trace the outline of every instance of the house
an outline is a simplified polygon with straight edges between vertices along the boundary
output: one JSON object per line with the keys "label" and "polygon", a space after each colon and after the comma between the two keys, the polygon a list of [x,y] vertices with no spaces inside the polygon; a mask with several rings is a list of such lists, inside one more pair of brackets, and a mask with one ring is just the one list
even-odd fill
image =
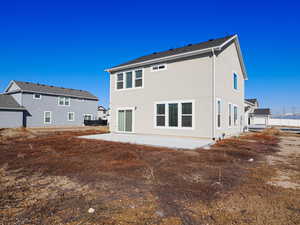
{"label": "house", "polygon": [[12,96],[0,94],[0,128],[13,128],[22,127],[23,125],[23,114],[25,110],[25,108],[20,105]]}
{"label": "house", "polygon": [[269,125],[269,123],[271,112],[269,108],[259,108],[259,104],[257,99],[245,99],[245,129],[252,128],[262,127],[260,128],[268,127]]}
{"label": "house", "polygon": [[108,110],[106,109],[102,106],[98,106],[97,114],[97,118],[103,120],[107,120],[108,118],[107,119]]}
{"label": "house", "polygon": [[110,106],[111,112],[110,131],[114,133],[128,133],[196,137],[213,139],[236,135],[243,131],[244,123],[244,81],[248,79],[237,34],[210,40],[196,44],[190,44],[186,46],[165,51],[152,53],[107,69],[110,74]]}
{"label": "house", "polygon": [[[22,108],[22,122],[21,126],[28,127],[62,126],[82,126],[85,119],[95,119],[97,116],[97,112],[98,98],[87,91],[52,86],[28,82],[14,81],[13,79],[9,84],[2,95],[8,97],[9,99],[13,98],[16,103]],[[11,110],[8,116],[13,119],[7,121],[6,124],[1,125],[1,127],[19,126],[20,124],[14,124],[13,120],[19,120],[20,114],[14,116]],[[3,121],[7,116],[5,117],[1,115],[0,120]]]}

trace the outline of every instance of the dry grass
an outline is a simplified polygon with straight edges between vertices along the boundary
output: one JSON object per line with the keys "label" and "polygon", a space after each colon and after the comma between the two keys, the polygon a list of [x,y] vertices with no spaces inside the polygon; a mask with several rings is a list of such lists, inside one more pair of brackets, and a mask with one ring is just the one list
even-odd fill
{"label": "dry grass", "polygon": [[[278,152],[279,133],[268,131],[247,135],[241,138],[227,139],[219,142],[209,150],[183,151],[93,140],[79,139],[75,136],[96,132],[94,131],[56,132],[28,135],[16,138],[5,138],[0,143],[1,156],[0,161],[0,182],[0,220],[5,224],[140,224],[161,224],[168,225],[184,224],[188,225],[203,224],[299,224],[299,190],[285,189],[269,185],[268,181],[276,174],[276,169],[266,163],[265,157]],[[91,207],[96,209],[95,214],[88,214],[87,210]]]}

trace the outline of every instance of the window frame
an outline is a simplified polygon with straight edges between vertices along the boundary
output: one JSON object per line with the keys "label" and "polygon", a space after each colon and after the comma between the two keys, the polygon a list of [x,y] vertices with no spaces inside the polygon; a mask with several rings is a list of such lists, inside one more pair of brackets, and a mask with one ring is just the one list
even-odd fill
{"label": "window frame", "polygon": [[229,102],[228,105],[228,127],[231,128],[232,126],[232,120],[233,116],[232,118],[233,113],[232,115],[233,111],[233,104]]}
{"label": "window frame", "polygon": [[[52,124],[52,111],[44,111],[44,119],[43,117],[44,124]],[[50,121],[48,122],[46,122],[46,113],[49,113],[50,115],[49,119],[50,117]]]}
{"label": "window frame", "polygon": [[93,114],[85,113],[84,115],[83,113],[83,118],[85,121],[85,116],[90,116],[92,121],[93,117]]}
{"label": "window frame", "polygon": [[[167,64],[165,63],[163,64],[156,64],[151,66],[151,72],[157,72],[165,70],[167,70]],[[158,67],[163,66],[165,67],[161,69]],[[157,67],[157,69],[154,69],[154,67]]]}
{"label": "window frame", "polygon": [[[115,73],[115,91],[119,91],[132,90],[144,88],[145,79],[144,78],[144,72],[145,72],[144,68],[135,68],[137,69],[128,70],[120,72]],[[138,80],[142,80],[142,86],[138,87],[136,85],[136,71],[137,71],[140,70],[142,71],[142,77],[140,78],[138,78]],[[127,73],[130,72],[132,73],[132,87],[127,88]],[[123,74],[123,88],[119,89],[117,87],[118,83],[122,81],[118,81],[118,74]]]}
{"label": "window frame", "polygon": [[[121,107],[116,109],[116,132],[119,133],[135,133],[135,107]],[[132,112],[132,131],[119,131],[118,123],[119,119],[119,114],[117,113],[122,110],[126,111],[127,110],[131,110]],[[126,125],[126,122],[125,123]]]}
{"label": "window frame", "polygon": [[[222,117],[222,102],[220,98],[216,98],[216,110],[217,108],[216,113],[216,125],[217,129],[221,129],[222,127],[222,119],[221,121]],[[220,122],[219,119],[219,115],[220,117]],[[220,103],[220,108],[219,106]]]}
{"label": "window frame", "polygon": [[[237,105],[233,105],[233,125],[234,127],[238,127],[238,106]],[[236,119],[235,116],[235,107],[236,109]]]}
{"label": "window frame", "polygon": [[[166,107],[167,109],[166,104],[162,103],[164,104],[156,104],[155,107],[155,114],[156,112],[155,119],[155,126],[160,127],[165,127],[167,122],[166,117],[167,119]],[[160,117],[158,116],[163,116],[164,118],[164,124],[163,126],[157,125],[157,117]],[[159,105],[164,105],[164,114],[158,114],[157,110],[157,106]]]}
{"label": "window frame", "polygon": [[[72,121],[70,122],[75,121],[75,112],[68,112],[67,116],[68,116],[67,120],[68,118],[68,122],[69,121]],[[69,119],[69,114],[72,114],[73,115],[73,119],[71,120]]]}
{"label": "window frame", "polygon": [[[38,93],[33,93],[33,99],[41,100],[42,99],[42,95]],[[36,94],[37,95],[41,96],[38,98],[36,98]]]}
{"label": "window frame", "polygon": [[[156,129],[169,129],[188,130],[194,130],[195,128],[195,100],[174,100],[172,101],[160,101],[154,102],[153,124],[153,127]],[[190,127],[183,127],[182,124],[182,103],[192,103],[192,126]],[[169,104],[178,104],[178,125],[177,127],[169,126]],[[157,113],[156,109],[157,110],[156,106],[159,104],[164,104],[165,106],[165,126],[157,126],[157,121],[156,119],[158,114]]]}
{"label": "window frame", "polygon": [[233,89],[234,91],[238,91],[239,90],[238,86],[239,87],[238,83],[239,77],[238,72],[237,74],[234,70],[233,72]]}
{"label": "window frame", "polygon": [[[58,97],[58,106],[65,106],[69,107],[71,104],[71,97],[59,96]],[[69,103],[67,106],[66,103],[66,99],[69,99]],[[60,104],[60,99],[63,99],[63,104]]]}

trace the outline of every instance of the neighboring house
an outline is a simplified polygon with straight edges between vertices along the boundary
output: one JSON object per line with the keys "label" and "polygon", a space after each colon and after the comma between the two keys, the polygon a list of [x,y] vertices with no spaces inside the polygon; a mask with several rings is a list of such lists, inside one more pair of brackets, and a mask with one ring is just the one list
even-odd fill
{"label": "neighboring house", "polygon": [[13,128],[22,127],[23,125],[23,114],[25,110],[12,96],[0,94],[0,128]]}
{"label": "neighboring house", "polygon": [[107,120],[108,118],[107,119],[108,110],[106,109],[102,106],[98,106],[97,114],[97,118],[103,120]]}
{"label": "neighboring house", "polygon": [[22,82],[12,80],[3,94],[14,98],[17,103],[25,109],[23,113],[23,126],[28,127],[62,126],[78,126],[83,125],[84,119],[96,119],[97,113],[98,98],[90,93],[86,91],[72,89],[45,85],[28,82]]}
{"label": "neighboring house", "polygon": [[168,135],[198,137],[214,139],[239,134],[244,129],[244,81],[248,79],[237,34],[197,44],[190,44],[186,46],[161,52],[156,52],[105,70],[110,73],[110,103],[111,115],[110,128],[111,132]]}
{"label": "neighboring house", "polygon": [[258,108],[259,106],[258,100],[256,99],[245,99],[245,129],[247,129],[253,127],[265,127],[269,126],[269,122],[271,113],[269,108]]}

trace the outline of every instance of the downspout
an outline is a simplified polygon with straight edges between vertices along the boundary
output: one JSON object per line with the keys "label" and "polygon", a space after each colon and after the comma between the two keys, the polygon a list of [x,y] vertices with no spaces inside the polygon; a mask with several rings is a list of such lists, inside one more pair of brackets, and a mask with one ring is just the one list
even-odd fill
{"label": "downspout", "polygon": [[216,119],[215,102],[216,93],[215,88],[215,69],[216,71],[215,64],[215,52],[213,47],[212,50],[212,55],[213,53],[212,60],[212,109],[213,113],[212,122],[212,139],[215,140],[215,123]]}

